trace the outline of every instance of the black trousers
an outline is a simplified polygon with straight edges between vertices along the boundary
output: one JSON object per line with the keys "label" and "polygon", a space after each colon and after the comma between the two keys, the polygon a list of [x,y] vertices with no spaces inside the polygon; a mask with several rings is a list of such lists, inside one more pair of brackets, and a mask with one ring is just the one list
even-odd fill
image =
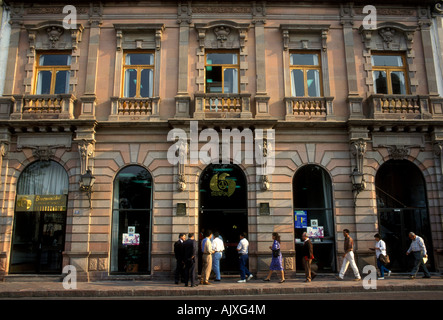
{"label": "black trousers", "polygon": [[197,281],[196,272],[195,266],[196,268],[196,262],[193,260],[189,260],[185,262],[184,277],[184,281],[185,285],[188,285],[190,279],[191,286],[193,286]]}
{"label": "black trousers", "polygon": [[181,279],[182,283],[183,282],[185,278],[185,271],[184,273],[185,266],[183,261],[177,260],[176,261],[175,279],[175,283],[179,283]]}

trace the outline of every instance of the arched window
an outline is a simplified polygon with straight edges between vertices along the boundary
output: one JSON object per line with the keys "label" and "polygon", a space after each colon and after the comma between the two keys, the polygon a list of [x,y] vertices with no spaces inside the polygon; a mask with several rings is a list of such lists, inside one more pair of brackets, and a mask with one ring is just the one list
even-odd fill
{"label": "arched window", "polygon": [[64,249],[66,222],[66,213],[68,186],[68,176],[64,168],[59,164],[53,161],[37,161],[26,167],[19,177],[17,185],[17,193],[15,206],[14,223],[11,252],[10,266],[9,273],[48,273],[57,274],[61,273],[62,263],[62,253]]}
{"label": "arched window", "polygon": [[133,165],[124,168],[119,172],[114,181],[112,233],[111,254],[111,272],[118,273],[150,273],[151,228],[152,196],[152,179],[150,174],[147,170],[140,166]]}
{"label": "arched window", "polygon": [[68,176],[64,168],[59,164],[53,161],[38,161],[31,164],[21,173],[17,187],[17,195],[58,195],[67,194],[68,190]]}
{"label": "arched window", "polygon": [[335,272],[335,232],[333,216],[332,187],[331,179],[326,171],[319,166],[315,165],[306,165],[299,169],[294,176],[293,187],[294,215],[294,222],[296,243],[297,259],[297,266],[302,266],[301,260],[300,249],[302,245],[301,236],[303,232],[312,232],[316,235],[310,237],[314,247],[314,254],[318,267],[318,271],[331,272]]}

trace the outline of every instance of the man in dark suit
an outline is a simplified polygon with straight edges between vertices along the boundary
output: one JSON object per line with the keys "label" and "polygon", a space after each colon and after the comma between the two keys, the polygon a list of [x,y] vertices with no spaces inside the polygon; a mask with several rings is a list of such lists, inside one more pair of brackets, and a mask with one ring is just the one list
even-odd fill
{"label": "man in dark suit", "polygon": [[303,264],[304,266],[306,279],[305,282],[310,282],[316,277],[316,273],[311,270],[311,264],[313,257],[314,259],[313,251],[313,247],[312,243],[308,237],[307,236],[306,232],[305,231],[302,235],[302,239],[304,242],[302,249]]}
{"label": "man in dark suit", "polygon": [[198,242],[194,240],[194,234],[190,233],[188,236],[188,240],[185,241],[183,245],[184,253],[185,270],[184,279],[185,286],[188,286],[189,277],[191,281],[191,287],[195,287],[198,285],[197,282],[196,272],[195,268],[197,264],[198,250]]}
{"label": "man in dark suit", "polygon": [[185,268],[184,261],[184,257],[183,244],[185,240],[186,235],[184,233],[180,233],[178,241],[175,242],[174,246],[174,250],[176,261],[175,280],[175,284],[178,284],[180,280],[184,281],[184,266]]}

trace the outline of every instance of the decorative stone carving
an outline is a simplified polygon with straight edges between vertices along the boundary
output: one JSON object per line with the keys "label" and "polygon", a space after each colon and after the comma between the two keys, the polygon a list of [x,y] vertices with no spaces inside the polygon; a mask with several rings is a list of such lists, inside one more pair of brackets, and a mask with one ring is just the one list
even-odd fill
{"label": "decorative stone carving", "polygon": [[437,2],[439,3],[436,3],[433,9],[433,12],[437,14],[441,14],[439,15],[443,14],[443,3],[441,2]]}
{"label": "decorative stone carving", "polygon": [[378,32],[386,44],[386,48],[390,48],[390,44],[393,40],[393,38],[396,32],[395,29],[387,27],[387,28],[378,29],[380,30]]}
{"label": "decorative stone carving", "polygon": [[0,155],[1,157],[5,157],[7,155],[8,149],[8,145],[6,143],[2,142],[1,141],[0,148]]}
{"label": "decorative stone carving", "polygon": [[403,160],[407,158],[409,156],[410,152],[410,148],[405,146],[399,146],[393,145],[395,146],[387,146],[387,148],[390,158],[394,160]]}
{"label": "decorative stone carving", "polygon": [[[247,31],[249,28],[249,24],[241,24],[229,21],[215,21],[207,24],[202,24],[200,23],[195,25],[198,32],[198,36],[200,48],[213,49],[218,49],[223,48],[232,49],[239,48],[244,51],[247,38]],[[207,31],[212,29],[212,33]]]}
{"label": "decorative stone carving", "polygon": [[56,47],[56,44],[59,40],[63,33],[63,28],[56,26],[51,26],[47,28],[46,31],[47,32],[49,41],[52,43],[51,47],[54,48]]}
{"label": "decorative stone carving", "polygon": [[351,154],[355,157],[356,165],[358,172],[363,173],[364,157],[364,156],[366,152],[367,143],[363,139],[359,139],[359,140],[351,142]]}
{"label": "decorative stone carving", "polygon": [[37,147],[29,147],[32,148],[32,152],[34,157],[41,161],[49,161],[55,154],[55,150],[53,150],[61,146],[39,146]]}
{"label": "decorative stone carving", "polygon": [[186,182],[185,169],[185,165],[187,160],[188,148],[187,142],[182,141],[180,145],[178,150],[179,154],[178,171],[178,191],[182,191],[186,190],[187,185]]}
{"label": "decorative stone carving", "polygon": [[213,29],[214,32],[218,41],[225,42],[228,38],[229,35],[231,31],[229,27],[221,26]]}
{"label": "decorative stone carving", "polygon": [[93,154],[94,147],[93,143],[86,140],[79,141],[78,148],[78,149],[80,157],[80,164],[81,170],[80,174],[82,175],[85,174],[89,167],[89,160],[90,158]]}
{"label": "decorative stone carving", "polygon": [[269,190],[270,186],[270,183],[268,175],[263,175],[262,178],[261,188],[264,192],[265,191]]}

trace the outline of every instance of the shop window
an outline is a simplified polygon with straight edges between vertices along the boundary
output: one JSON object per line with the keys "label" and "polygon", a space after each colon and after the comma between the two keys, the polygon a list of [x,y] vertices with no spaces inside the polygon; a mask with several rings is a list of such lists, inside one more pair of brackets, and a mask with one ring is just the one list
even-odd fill
{"label": "shop window", "polygon": [[[332,202],[332,185],[330,177],[325,170],[316,165],[308,165],[299,169],[295,175],[293,185],[294,215],[294,220],[296,245],[299,250],[302,245],[301,237],[304,231],[313,235],[310,237],[314,247],[314,255],[318,268],[319,272],[335,272],[335,238]],[[297,253],[298,266],[302,266],[300,251],[296,249]]]}
{"label": "shop window", "polygon": [[123,97],[128,98],[148,98],[153,96],[154,60],[154,53],[150,52],[129,52],[124,54],[124,76]]}
{"label": "shop window", "polygon": [[222,93],[239,94],[239,56],[237,52],[227,51],[208,51],[205,56],[205,73],[206,93]]}
{"label": "shop window", "polygon": [[140,273],[145,274],[150,272],[151,201],[152,197],[152,181],[151,176],[147,170],[139,166],[132,165],[122,169],[114,180],[114,195],[112,231],[111,262],[111,272],[116,273]]}
{"label": "shop window", "polygon": [[65,241],[66,215],[68,184],[68,176],[64,168],[54,161],[37,161],[26,167],[18,179],[13,228],[10,265],[9,273],[37,273],[60,274],[62,270],[62,264]]}
{"label": "shop window", "polygon": [[404,56],[397,54],[380,54],[376,53],[372,55],[372,69],[375,93],[380,94],[409,94],[406,76],[406,65]]}
{"label": "shop window", "polygon": [[293,97],[318,97],[322,96],[321,81],[321,66],[319,53],[313,52],[292,52],[290,55],[290,63],[291,85],[291,93]]}
{"label": "shop window", "polygon": [[69,84],[71,64],[71,55],[69,54],[43,53],[38,55],[37,61],[36,74],[37,80],[36,78],[35,94],[63,94],[69,92]]}

